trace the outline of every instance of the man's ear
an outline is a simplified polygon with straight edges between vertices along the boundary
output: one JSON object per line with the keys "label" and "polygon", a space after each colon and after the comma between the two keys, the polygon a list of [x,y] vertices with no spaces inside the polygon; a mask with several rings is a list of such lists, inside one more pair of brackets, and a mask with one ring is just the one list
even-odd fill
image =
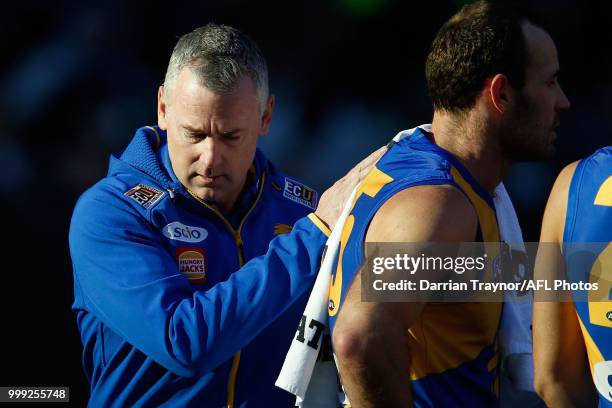
{"label": "man's ear", "polygon": [[489,87],[489,94],[490,100],[494,109],[503,114],[505,112],[506,112],[510,105],[512,96],[512,91],[511,86],[507,77],[503,74],[497,74],[490,80]]}
{"label": "man's ear", "polygon": [[263,136],[268,134],[272,118],[273,111],[275,103],[275,99],[274,95],[270,95],[266,104],[266,106],[261,119],[261,130],[260,135]]}
{"label": "man's ear", "polygon": [[158,107],[157,111],[158,117],[158,126],[163,130],[167,130],[167,121],[166,116],[167,106],[165,98],[165,90],[163,85],[158,88],[157,108]]}

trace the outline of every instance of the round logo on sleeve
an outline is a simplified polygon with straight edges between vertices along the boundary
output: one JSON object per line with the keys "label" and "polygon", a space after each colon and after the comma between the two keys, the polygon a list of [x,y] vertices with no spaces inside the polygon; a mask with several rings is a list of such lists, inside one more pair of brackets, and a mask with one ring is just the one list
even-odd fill
{"label": "round logo on sleeve", "polygon": [[176,251],[177,264],[180,272],[193,284],[204,284],[207,280],[206,258],[204,249],[199,247],[179,247]]}

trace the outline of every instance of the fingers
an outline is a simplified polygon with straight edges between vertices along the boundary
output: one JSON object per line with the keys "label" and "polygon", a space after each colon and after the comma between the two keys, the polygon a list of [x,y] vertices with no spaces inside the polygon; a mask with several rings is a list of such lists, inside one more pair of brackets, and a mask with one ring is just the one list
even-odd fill
{"label": "fingers", "polygon": [[365,158],[354,167],[343,177],[337,181],[327,190],[322,195],[316,212],[317,216],[329,226],[333,227],[343,208],[346,201],[355,187],[363,181],[374,165],[387,150],[386,146],[383,146]]}
{"label": "fingers", "polygon": [[387,146],[382,146],[360,162],[357,167],[360,175],[359,180],[360,181],[369,173],[372,168],[378,161],[387,150]]}

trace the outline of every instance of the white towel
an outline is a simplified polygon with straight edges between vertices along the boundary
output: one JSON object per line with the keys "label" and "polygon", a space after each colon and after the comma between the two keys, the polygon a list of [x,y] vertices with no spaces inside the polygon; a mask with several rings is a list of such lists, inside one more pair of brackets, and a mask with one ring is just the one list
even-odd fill
{"label": "white towel", "polygon": [[[304,331],[304,341],[300,341],[301,336],[296,336],[292,342],[280,373],[275,385],[295,395],[297,405],[303,407],[324,407],[337,406],[337,371],[334,362],[324,362],[323,366],[317,368],[317,382],[313,381],[313,387],[317,388],[309,393],[309,401],[304,401],[322,343],[321,324],[327,332],[328,316],[327,306],[329,297],[329,288],[333,265],[338,252],[340,237],[345,221],[350,212],[357,188],[355,188],[351,194],[340,217],[327,240],[325,252],[313,289],[309,298],[302,318],[305,322]],[[315,348],[308,345],[316,334],[319,329],[319,337]],[[317,324],[310,325],[314,320]]]}
{"label": "white towel", "polygon": [[[531,332],[533,293],[529,293],[519,297],[514,291],[505,291],[504,296],[504,304],[499,334],[499,344],[502,351],[502,366],[515,389],[526,391],[534,391],[533,384],[533,375],[532,336]],[[526,252],[521,229],[513,205],[504,186],[501,182],[494,191],[494,201],[500,232],[501,239],[508,244],[513,251]],[[522,280],[528,271],[515,271],[515,280]],[[501,389],[502,396],[505,390]],[[512,389],[505,392],[512,392]]]}
{"label": "white towel", "polygon": [[[356,188],[346,203],[343,211],[326,243],[326,252],[315,283],[303,315],[306,316],[305,342],[298,341],[296,336],[291,345],[275,385],[297,396],[295,405],[305,408],[317,408],[338,407],[338,401],[344,397],[336,394],[338,385],[335,365],[328,362],[316,362],[321,345],[321,336],[315,349],[305,344],[313,337],[315,330],[308,326],[313,319],[328,328],[328,316],[327,307],[330,279],[334,262],[337,255],[341,233],[346,219],[349,214],[354,198]],[[528,331],[531,323],[531,309],[519,304],[520,308],[504,307],[500,333],[500,341],[504,346],[513,345],[508,349],[518,353],[531,353],[531,335],[525,336],[525,326]],[[502,183],[496,189],[494,198],[500,231],[501,239],[509,243],[523,245],[515,249],[524,251],[523,238],[513,205]],[[416,128],[412,128],[398,133],[392,140],[397,142],[411,135]],[[431,131],[431,123],[417,126],[426,131]],[[316,380],[310,381],[316,366]],[[533,378],[533,369],[531,365],[531,378]]]}

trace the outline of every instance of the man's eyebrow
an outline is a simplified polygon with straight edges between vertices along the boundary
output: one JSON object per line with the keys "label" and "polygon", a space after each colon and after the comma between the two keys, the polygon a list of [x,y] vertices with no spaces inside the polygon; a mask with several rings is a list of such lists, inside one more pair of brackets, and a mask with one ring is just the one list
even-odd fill
{"label": "man's eyebrow", "polygon": [[195,128],[190,126],[182,126],[183,129],[190,133],[195,134],[206,134],[206,132],[202,129]]}

